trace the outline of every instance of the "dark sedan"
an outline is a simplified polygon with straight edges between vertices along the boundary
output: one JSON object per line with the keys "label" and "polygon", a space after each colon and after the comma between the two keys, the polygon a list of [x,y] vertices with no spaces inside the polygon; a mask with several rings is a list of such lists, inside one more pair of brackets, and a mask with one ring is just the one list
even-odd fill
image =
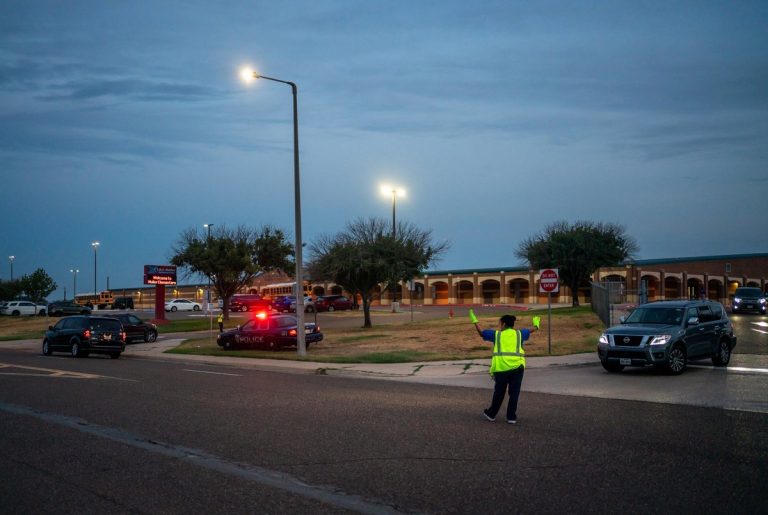
{"label": "dark sedan", "polygon": [[56,301],[48,304],[48,312],[50,316],[81,315],[91,315],[92,309],[87,306],[77,304],[71,301]]}
{"label": "dark sedan", "polygon": [[318,297],[315,303],[315,306],[318,312],[323,311],[350,310],[352,309],[353,305],[352,301],[346,297],[341,295],[327,295]]}
{"label": "dark sedan", "polygon": [[[261,314],[237,328],[220,333],[217,339],[217,344],[225,350],[241,348],[260,348],[274,350],[278,350],[283,347],[297,347],[297,321],[295,317],[290,315],[279,315],[269,316]],[[306,347],[309,348],[310,344],[322,341],[323,337],[320,327],[313,323],[305,323],[305,337]]]}
{"label": "dark sedan", "polygon": [[145,322],[138,317],[132,314],[117,314],[110,317],[118,319],[121,322],[126,335],[127,342],[137,341],[150,342],[156,342],[158,333],[157,325]]}

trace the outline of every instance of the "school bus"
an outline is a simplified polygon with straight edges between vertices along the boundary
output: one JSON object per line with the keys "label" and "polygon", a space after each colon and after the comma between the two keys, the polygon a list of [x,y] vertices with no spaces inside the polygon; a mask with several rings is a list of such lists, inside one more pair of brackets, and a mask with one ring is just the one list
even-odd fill
{"label": "school bus", "polygon": [[93,308],[95,305],[100,309],[105,309],[112,306],[114,302],[114,297],[112,291],[101,291],[98,295],[90,294],[79,294],[75,295],[75,303]]}
{"label": "school bus", "polygon": [[[294,295],[294,291],[296,284],[295,280],[294,282],[276,283],[263,286],[259,290],[259,294],[266,298],[273,298],[282,295]],[[310,296],[312,292],[310,281],[303,281],[304,296]]]}

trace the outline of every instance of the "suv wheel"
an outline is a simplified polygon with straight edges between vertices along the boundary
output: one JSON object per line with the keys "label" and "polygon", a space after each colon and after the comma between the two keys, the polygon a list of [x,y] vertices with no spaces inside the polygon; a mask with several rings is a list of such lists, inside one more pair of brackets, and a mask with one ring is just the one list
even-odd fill
{"label": "suv wheel", "polygon": [[42,351],[45,356],[49,356],[52,355],[52,351],[48,340],[46,338],[43,343]]}
{"label": "suv wheel", "polygon": [[72,357],[81,357],[83,354],[80,348],[79,343],[80,343],[78,339],[73,339],[71,343],[71,353]]}
{"label": "suv wheel", "polygon": [[665,367],[666,371],[673,375],[677,375],[682,374],[686,367],[687,363],[687,358],[685,350],[681,344],[676,344],[670,349]]}
{"label": "suv wheel", "polygon": [[616,363],[612,363],[607,361],[601,360],[601,364],[605,370],[612,373],[616,373],[620,372],[624,369],[624,365],[620,365]]}
{"label": "suv wheel", "polygon": [[157,338],[158,335],[156,331],[146,331],[144,335],[144,341],[148,343],[154,342],[158,339]]}
{"label": "suv wheel", "polygon": [[712,359],[714,366],[727,366],[729,362],[731,357],[731,353],[730,342],[726,339],[722,339],[719,344],[717,352]]}
{"label": "suv wheel", "polygon": [[330,312],[331,312],[335,311],[335,307],[333,305],[329,305],[328,310]]}

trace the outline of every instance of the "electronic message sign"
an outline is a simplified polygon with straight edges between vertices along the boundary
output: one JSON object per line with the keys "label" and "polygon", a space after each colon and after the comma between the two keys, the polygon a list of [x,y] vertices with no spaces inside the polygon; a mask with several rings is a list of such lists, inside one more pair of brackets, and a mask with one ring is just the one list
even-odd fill
{"label": "electronic message sign", "polygon": [[144,265],[144,284],[163,285],[177,285],[177,267],[174,265]]}

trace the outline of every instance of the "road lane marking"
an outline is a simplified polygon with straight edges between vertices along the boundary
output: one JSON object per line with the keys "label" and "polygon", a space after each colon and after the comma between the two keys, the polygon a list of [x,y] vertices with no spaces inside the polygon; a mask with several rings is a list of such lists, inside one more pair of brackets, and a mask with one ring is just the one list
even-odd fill
{"label": "road lane marking", "polygon": [[689,364],[688,366],[692,368],[697,368],[715,370],[720,370],[726,372],[750,373],[763,374],[768,374],[768,368],[754,368],[733,366],[721,367],[716,367],[709,365],[703,365]]}
{"label": "road lane marking", "polygon": [[375,515],[401,513],[391,506],[379,501],[345,493],[339,489],[331,486],[311,485],[296,477],[282,472],[248,464],[230,461],[198,449],[183,447],[157,441],[116,428],[92,424],[80,418],[42,411],[30,407],[0,402],[0,410],[17,415],[27,416],[134,447],[192,464],[228,475],[247,480],[331,505],[335,507],[362,513]]}
{"label": "road lane marking", "polygon": [[[77,372],[59,369],[52,369],[48,368],[27,366],[7,363],[0,363],[0,375],[11,376],[45,377],[62,378],[87,379],[110,379],[134,382],[140,382],[137,380],[120,378],[103,375]],[[33,371],[28,373],[22,372],[6,372],[5,369],[19,369]]]}
{"label": "road lane marking", "polygon": [[199,370],[185,369],[181,369],[184,371],[189,372],[200,373],[209,374],[220,375],[229,376],[242,377],[242,375],[240,374],[225,373],[219,372],[207,371]]}
{"label": "road lane marking", "polygon": [[752,328],[750,329],[756,332],[764,334],[768,334],[768,331],[766,331],[754,328]]}
{"label": "road lane marking", "polygon": [[752,324],[757,325],[763,327],[768,327],[768,322],[760,321],[756,322],[751,322]]}

